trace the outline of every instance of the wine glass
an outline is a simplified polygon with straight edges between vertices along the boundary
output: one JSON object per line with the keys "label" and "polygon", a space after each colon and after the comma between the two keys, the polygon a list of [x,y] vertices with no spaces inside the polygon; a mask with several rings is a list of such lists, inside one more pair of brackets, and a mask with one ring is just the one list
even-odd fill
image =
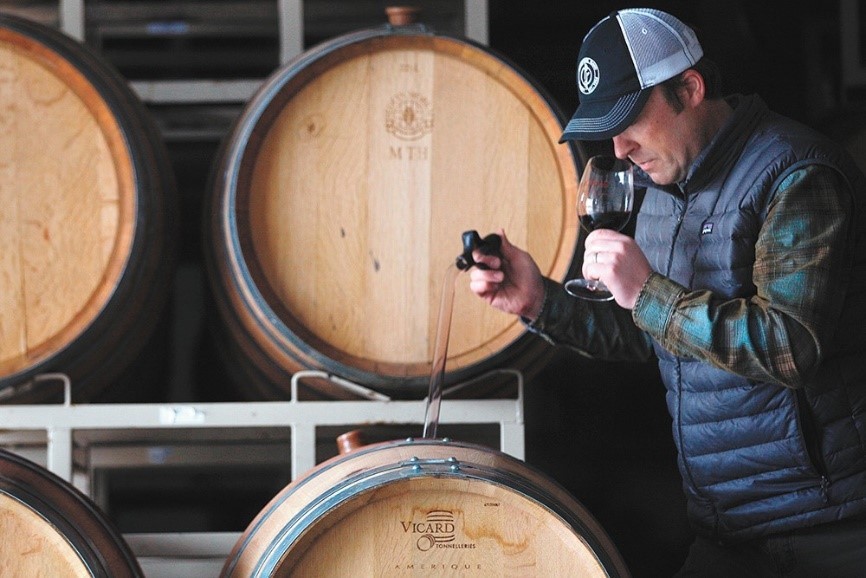
{"label": "wine glass", "polygon": [[[599,155],[589,158],[579,184],[577,199],[577,211],[580,224],[588,231],[602,228],[621,230],[629,221],[632,209],[634,194],[632,164],[627,160],[619,159],[611,155]],[[564,285],[567,292],[576,297],[594,301],[607,301],[614,298],[605,285],[599,280],[577,278],[566,281]]]}

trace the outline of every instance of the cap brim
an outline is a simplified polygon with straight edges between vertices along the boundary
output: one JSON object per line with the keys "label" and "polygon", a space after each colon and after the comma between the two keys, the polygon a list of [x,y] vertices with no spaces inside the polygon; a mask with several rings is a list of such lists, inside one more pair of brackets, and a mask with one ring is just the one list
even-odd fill
{"label": "cap brim", "polygon": [[566,126],[560,139],[560,143],[570,140],[583,140],[588,141],[609,139],[621,133],[634,121],[641,111],[649,98],[652,87],[624,95],[615,100],[582,103]]}

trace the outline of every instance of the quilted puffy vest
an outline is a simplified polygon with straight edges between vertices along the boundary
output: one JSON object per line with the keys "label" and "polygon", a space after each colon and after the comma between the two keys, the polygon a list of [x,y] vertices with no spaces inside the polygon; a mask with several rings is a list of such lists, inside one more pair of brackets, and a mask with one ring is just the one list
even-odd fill
{"label": "quilted puffy vest", "polygon": [[679,358],[655,345],[667,398],[691,522],[700,533],[721,541],[735,541],[866,513],[866,338],[862,329],[866,323],[866,188],[864,177],[841,148],[799,124],[772,113],[757,96],[731,98],[735,117],[698,160],[685,187],[648,188],[638,215],[635,237],[655,270],[690,289],[708,289],[724,298],[751,297],[757,292],[752,280],[755,245],[776,185],[792,171],[806,163],[820,163],[836,168],[851,182],[857,212],[852,277],[842,321],[819,371],[805,388],[795,390],[775,384],[757,383],[692,359]]}

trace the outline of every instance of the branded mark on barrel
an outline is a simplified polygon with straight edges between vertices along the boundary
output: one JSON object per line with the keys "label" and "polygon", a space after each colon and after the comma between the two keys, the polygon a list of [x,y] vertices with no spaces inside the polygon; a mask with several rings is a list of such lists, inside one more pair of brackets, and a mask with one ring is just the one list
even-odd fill
{"label": "branded mark on barrel", "polygon": [[421,552],[441,553],[445,556],[440,560],[434,559],[395,564],[391,571],[401,571],[414,572],[420,570],[469,573],[481,572],[484,568],[482,564],[464,559],[455,562],[452,552],[456,550],[474,550],[478,546],[475,542],[458,541],[458,516],[451,510],[438,509],[429,511],[422,519],[399,520],[400,528],[403,533],[412,535],[415,540],[415,548]]}
{"label": "branded mark on barrel", "polygon": [[430,510],[422,520],[404,520],[399,522],[404,533],[410,533],[418,536],[415,543],[418,550],[427,551],[434,549],[476,549],[476,543],[457,543],[457,519],[453,511],[447,510]]}
{"label": "branded mark on barrel", "polygon": [[400,92],[393,96],[386,107],[385,116],[385,128],[387,132],[403,140],[412,141],[417,140],[433,130],[433,110],[428,99],[419,93],[413,92]]}

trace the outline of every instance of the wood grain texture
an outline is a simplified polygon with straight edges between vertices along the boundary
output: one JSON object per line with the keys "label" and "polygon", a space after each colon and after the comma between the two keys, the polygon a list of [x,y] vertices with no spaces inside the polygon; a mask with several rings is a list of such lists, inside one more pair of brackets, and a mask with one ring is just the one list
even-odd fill
{"label": "wood grain texture", "polygon": [[0,537],[0,575],[19,577],[76,577],[85,576],[123,578],[138,578],[142,576],[141,568],[122,536],[90,499],[72,485],[39,465],[5,450],[0,450]]}
{"label": "wood grain texture", "polygon": [[134,209],[133,174],[124,140],[116,121],[95,89],[73,65],[33,40],[9,30],[0,30],[0,120],[3,136],[0,148],[0,232],[4,249],[0,253],[0,373],[12,373],[71,343],[99,313],[123,271],[132,237]]}
{"label": "wood grain texture", "polygon": [[[571,147],[558,144],[562,126],[550,104],[520,72],[480,47],[444,36],[401,34],[372,37],[325,48],[278,73],[241,121],[220,170],[214,200],[217,280],[240,329],[268,358],[287,371],[322,367],[322,357],[375,377],[426,379],[431,369],[438,310],[447,270],[461,250],[461,233],[474,228],[485,235],[503,226],[511,241],[531,251],[545,274],[562,279],[570,265],[577,234],[574,197],[578,177]],[[447,371],[470,370],[507,351],[526,331],[515,318],[496,312],[470,293],[465,275],[457,279]],[[516,355],[507,360],[518,365],[527,361]]]}
{"label": "wood grain texture", "polygon": [[298,478],[271,501],[244,532],[227,561],[223,577],[278,576],[394,576],[419,575],[538,576],[628,576],[628,571],[603,531],[576,501],[542,474],[503,454],[468,444],[422,441],[375,444],[332,459]]}
{"label": "wood grain texture", "polygon": [[83,577],[92,575],[64,536],[38,513],[27,506],[5,494],[0,494],[0,533],[4,538],[0,543],[0,575],[5,576]]}

